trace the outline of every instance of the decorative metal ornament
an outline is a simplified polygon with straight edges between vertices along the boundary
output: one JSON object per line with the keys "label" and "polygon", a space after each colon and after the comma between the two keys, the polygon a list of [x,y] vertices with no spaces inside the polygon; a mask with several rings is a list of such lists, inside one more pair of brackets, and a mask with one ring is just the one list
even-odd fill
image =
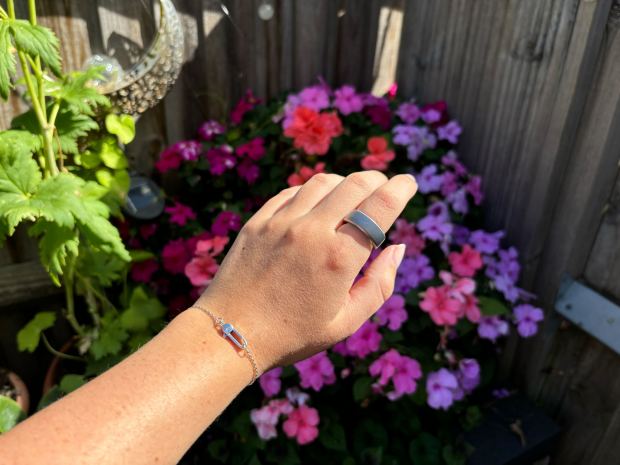
{"label": "decorative metal ornament", "polygon": [[153,219],[157,217],[163,212],[165,204],[164,195],[162,191],[152,179],[143,176],[131,175],[130,187],[125,201],[124,210],[128,215],[138,219],[147,220]]}
{"label": "decorative metal ornament", "polygon": [[260,19],[264,21],[268,21],[272,19],[275,13],[275,11],[273,5],[267,1],[263,1],[259,7],[257,12]]}
{"label": "decorative metal ornament", "polygon": [[124,71],[115,59],[102,55],[95,55],[88,60],[87,65],[99,65],[104,67],[103,78],[92,83],[111,99],[112,103],[123,113],[135,115],[143,113],[154,106],[163,99],[177,79],[183,64],[184,46],[184,38],[182,26],[179,16],[171,0],[159,0],[160,12],[160,23],[154,39],[149,48],[139,62],[134,65],[128,70]]}

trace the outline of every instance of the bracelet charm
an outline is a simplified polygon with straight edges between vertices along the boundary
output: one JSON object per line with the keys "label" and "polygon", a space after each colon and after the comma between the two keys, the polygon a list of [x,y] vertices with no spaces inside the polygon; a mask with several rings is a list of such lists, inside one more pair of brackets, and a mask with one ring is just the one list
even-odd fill
{"label": "bracelet charm", "polygon": [[225,323],[221,325],[222,332],[224,337],[227,338],[231,341],[238,347],[244,351],[247,347],[247,340],[234,328],[232,324],[228,323]]}

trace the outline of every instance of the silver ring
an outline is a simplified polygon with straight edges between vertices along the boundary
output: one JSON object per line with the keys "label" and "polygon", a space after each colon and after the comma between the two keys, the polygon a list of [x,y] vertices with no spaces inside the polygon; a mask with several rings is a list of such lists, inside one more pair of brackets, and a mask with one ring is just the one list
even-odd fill
{"label": "silver ring", "polygon": [[375,221],[363,212],[359,210],[355,210],[347,215],[344,219],[345,222],[351,224],[356,227],[366,235],[370,240],[375,248],[378,248],[384,241],[386,237],[385,234]]}

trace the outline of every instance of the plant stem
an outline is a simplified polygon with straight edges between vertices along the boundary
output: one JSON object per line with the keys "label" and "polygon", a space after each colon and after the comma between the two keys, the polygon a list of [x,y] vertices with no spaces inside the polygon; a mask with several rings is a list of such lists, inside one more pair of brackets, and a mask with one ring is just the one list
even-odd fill
{"label": "plant stem", "polygon": [[15,19],[14,1],[12,0],[7,0],[7,10],[8,14],[11,19]]}
{"label": "plant stem", "polygon": [[44,333],[41,333],[41,337],[45,346],[49,352],[56,356],[60,358],[76,361],[86,362],[84,358],[64,353],[59,351],[52,347],[50,343]]}
{"label": "plant stem", "polygon": [[36,4],[35,6],[36,1],[34,0],[28,0],[29,18],[30,21],[32,25],[36,25],[37,24],[36,13]]}
{"label": "plant stem", "polygon": [[75,257],[68,262],[65,270],[64,271],[64,283],[66,306],[66,316],[67,320],[79,336],[84,336],[84,330],[77,320],[75,313],[74,290],[74,271]]}

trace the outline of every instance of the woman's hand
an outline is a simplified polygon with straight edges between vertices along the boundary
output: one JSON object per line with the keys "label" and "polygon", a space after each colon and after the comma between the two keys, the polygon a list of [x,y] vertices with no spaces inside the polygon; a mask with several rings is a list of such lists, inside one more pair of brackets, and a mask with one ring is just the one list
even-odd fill
{"label": "woman's hand", "polygon": [[235,326],[243,334],[255,356],[261,372],[277,365],[293,363],[331,346],[356,331],[382,304],[392,294],[396,272],[404,253],[404,244],[386,247],[366,271],[363,279],[353,282],[369,257],[372,247],[368,237],[352,225],[343,223],[343,218],[353,210],[360,209],[374,220],[386,232],[418,189],[414,179],[411,175],[397,175],[389,180],[378,171],[355,172],[345,178],[334,174],[317,174],[304,185],[284,190],[267,202],[244,226],[211,284],[197,303]]}

